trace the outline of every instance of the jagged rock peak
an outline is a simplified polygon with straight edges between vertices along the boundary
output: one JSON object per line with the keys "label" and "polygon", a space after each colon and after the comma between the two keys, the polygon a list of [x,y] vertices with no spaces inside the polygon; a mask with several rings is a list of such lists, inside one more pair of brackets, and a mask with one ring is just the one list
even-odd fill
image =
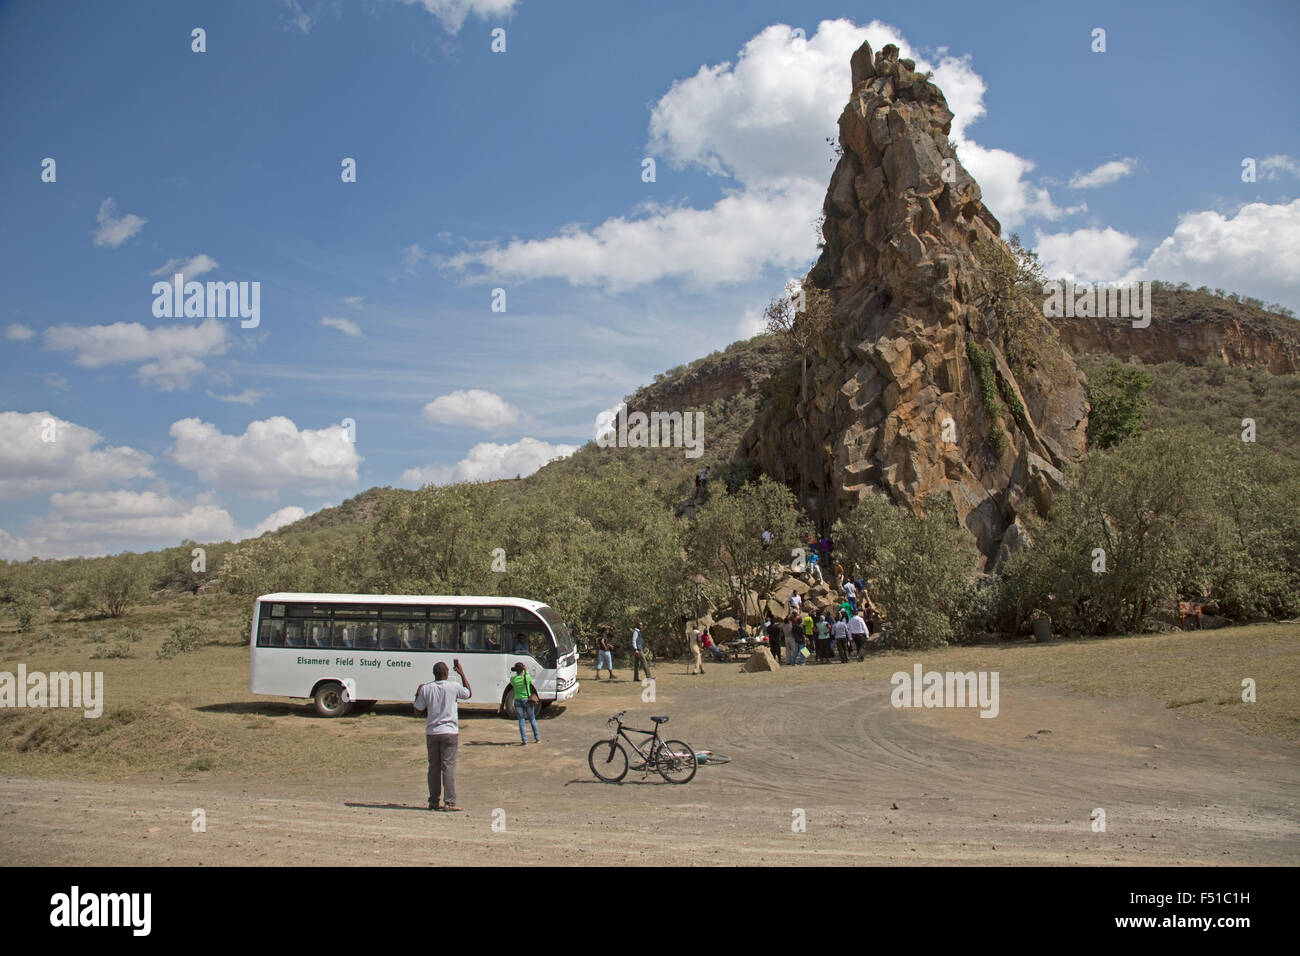
{"label": "jagged rock peak", "polygon": [[825,250],[809,280],[831,290],[835,314],[818,343],[792,408],[772,403],[741,446],[766,471],[785,480],[827,521],[845,513],[864,495],[882,491],[918,511],[933,494],[947,494],[992,564],[1003,547],[1022,540],[1016,517],[1026,507],[1045,512],[1064,465],[1083,456],[1087,408],[1082,376],[1037,308],[997,283],[993,263],[1008,261],[997,220],[984,206],[979,186],[962,166],[949,136],[953,116],[941,91],[890,43],[874,55],[866,43],[851,58],[852,93],[839,119],[840,156],[823,203]]}

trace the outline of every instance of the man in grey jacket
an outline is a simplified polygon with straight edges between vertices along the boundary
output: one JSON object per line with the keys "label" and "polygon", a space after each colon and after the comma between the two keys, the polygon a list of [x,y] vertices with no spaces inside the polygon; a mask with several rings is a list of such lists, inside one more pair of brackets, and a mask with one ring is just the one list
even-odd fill
{"label": "man in grey jacket", "polygon": [[458,700],[471,698],[471,688],[458,660],[453,660],[453,666],[460,679],[459,683],[448,680],[449,671],[445,662],[439,661],[433,667],[434,681],[419,685],[413,704],[415,712],[427,714],[426,737],[428,760],[428,775],[429,809],[455,812],[464,809],[456,805],[455,780],[455,768],[458,746]]}

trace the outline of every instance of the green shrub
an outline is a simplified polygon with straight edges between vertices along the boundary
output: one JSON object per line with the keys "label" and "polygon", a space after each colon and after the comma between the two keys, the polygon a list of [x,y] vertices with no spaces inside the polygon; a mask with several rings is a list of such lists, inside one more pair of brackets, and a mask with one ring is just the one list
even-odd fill
{"label": "green shrub", "polygon": [[201,646],[200,630],[194,622],[183,622],[173,627],[168,638],[164,640],[156,655],[159,660],[164,660],[173,658],[178,654],[192,651]]}

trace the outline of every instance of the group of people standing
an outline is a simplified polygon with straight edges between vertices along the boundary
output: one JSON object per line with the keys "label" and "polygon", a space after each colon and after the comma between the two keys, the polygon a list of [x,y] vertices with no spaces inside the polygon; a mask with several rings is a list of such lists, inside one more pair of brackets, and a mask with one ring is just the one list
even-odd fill
{"label": "group of people standing", "polygon": [[[859,662],[863,660],[873,633],[880,631],[880,619],[866,592],[865,582],[860,577],[855,581],[843,580],[843,569],[838,569],[842,583],[839,587],[842,598],[838,604],[805,607],[802,595],[794,590],[787,599],[787,615],[779,620],[769,611],[763,626],[763,636],[778,662],[796,666],[803,665],[809,656],[819,662],[832,662],[838,654],[839,661],[847,664],[849,652],[854,654]],[[785,651],[784,661],[781,655],[782,647]]]}

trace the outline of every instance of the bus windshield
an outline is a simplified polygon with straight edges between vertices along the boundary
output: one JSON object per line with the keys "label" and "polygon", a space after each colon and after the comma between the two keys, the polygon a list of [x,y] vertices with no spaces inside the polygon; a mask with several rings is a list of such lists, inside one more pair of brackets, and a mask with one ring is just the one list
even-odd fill
{"label": "bus windshield", "polygon": [[556,639],[559,655],[563,657],[574,651],[575,645],[567,627],[558,614],[550,606],[542,606],[536,610],[553,631]]}

